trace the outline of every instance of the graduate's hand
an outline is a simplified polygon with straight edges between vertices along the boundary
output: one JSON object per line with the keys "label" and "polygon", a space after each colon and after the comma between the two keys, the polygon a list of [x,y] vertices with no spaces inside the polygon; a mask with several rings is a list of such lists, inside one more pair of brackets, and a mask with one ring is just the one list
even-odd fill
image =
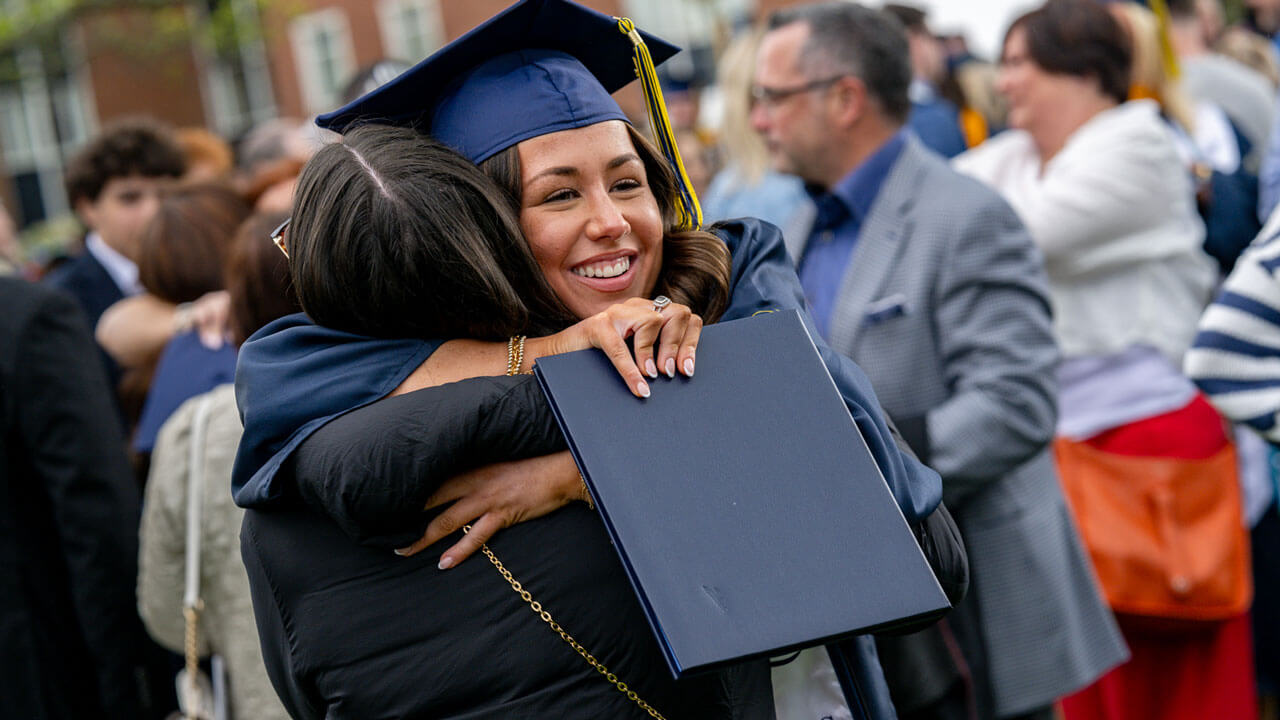
{"label": "graduate's hand", "polygon": [[576,500],[586,501],[583,485],[571,455],[567,450],[551,455],[490,465],[458,476],[442,484],[428,500],[424,508],[429,509],[453,503],[429,524],[423,537],[410,546],[395,550],[398,555],[411,556],[469,524],[472,530],[442,554],[438,567],[442,570],[455,566],[471,555],[501,529],[545,515]]}
{"label": "graduate's hand", "polygon": [[[631,391],[638,397],[649,397],[650,390],[645,378],[656,379],[660,372],[674,378],[677,372],[692,377],[694,370],[694,356],[703,325],[702,319],[685,305],[672,302],[660,312],[654,311],[652,299],[632,298],[584,320],[557,334],[528,342],[535,344],[532,358],[595,347],[604,351]],[[632,339],[633,350],[627,350],[626,339]]]}

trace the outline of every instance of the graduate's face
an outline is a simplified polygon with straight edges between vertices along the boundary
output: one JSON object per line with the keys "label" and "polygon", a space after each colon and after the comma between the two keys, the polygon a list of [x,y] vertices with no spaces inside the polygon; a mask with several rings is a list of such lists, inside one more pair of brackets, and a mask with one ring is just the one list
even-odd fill
{"label": "graduate's face", "polygon": [[662,265],[663,222],[657,201],[649,186],[645,168],[622,121],[608,121],[585,127],[557,132],[526,140],[518,144],[522,183],[520,224],[533,253],[552,289],[576,316],[583,319],[633,297],[650,297]]}

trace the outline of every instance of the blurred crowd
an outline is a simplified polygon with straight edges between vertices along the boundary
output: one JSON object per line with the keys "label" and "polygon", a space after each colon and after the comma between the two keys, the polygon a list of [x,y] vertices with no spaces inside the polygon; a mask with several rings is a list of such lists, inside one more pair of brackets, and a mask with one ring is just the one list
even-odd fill
{"label": "blurred crowd", "polygon": [[[867,372],[883,405],[922,460],[939,471],[973,566],[969,598],[943,622],[915,636],[880,639],[879,653],[900,718],[1280,718],[1280,514],[1277,510],[1280,370],[1280,1],[1248,0],[1244,17],[1229,25],[1219,0],[1051,0],[1011,24],[997,59],[976,57],[961,36],[939,35],[922,9],[898,4],[851,13],[801,4],[737,34],[721,53],[714,85],[667,87],[680,153],[707,223],[753,215],[781,227],[820,332]],[[290,213],[296,177],[323,138],[303,119],[282,118],[253,128],[233,144],[208,131],[133,117],[104,127],[66,166],[66,193],[84,232],[40,267],[25,261],[14,223],[1,211],[0,360],[5,501],[0,504],[0,583],[16,579],[0,596],[0,717],[163,717],[176,709],[175,674],[192,653],[224,718],[285,718],[262,665],[239,547],[240,512],[226,490],[241,429],[232,384],[238,347],[270,321],[301,310],[290,289],[287,259],[268,239]],[[387,60],[353,77],[346,97],[358,98],[407,66]],[[803,703],[779,709],[780,717],[806,717]]]}

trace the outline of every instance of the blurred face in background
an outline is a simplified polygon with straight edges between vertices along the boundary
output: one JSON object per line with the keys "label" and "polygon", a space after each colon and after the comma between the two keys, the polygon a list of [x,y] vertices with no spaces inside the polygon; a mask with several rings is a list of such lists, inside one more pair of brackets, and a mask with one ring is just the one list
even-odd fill
{"label": "blurred face in background", "polygon": [[1053,124],[1058,120],[1064,109],[1074,107],[1083,102],[1093,102],[1102,98],[1099,81],[1095,78],[1047,71],[1036,62],[1029,53],[1025,30],[1016,27],[1009,34],[1006,40],[997,77],[996,88],[1008,101],[1008,123],[1010,127],[1035,133],[1047,124]]}
{"label": "blurred face in background", "polygon": [[769,31],[762,39],[758,54],[753,92],[756,97],[751,110],[751,125],[763,138],[773,165],[780,172],[793,174],[812,182],[822,182],[829,173],[826,166],[831,162],[830,134],[826,114],[826,99],[831,87],[828,76],[812,76],[802,67],[801,54],[809,35],[808,24],[797,22]]}
{"label": "blurred face in background", "polygon": [[1225,22],[1223,9],[1220,0],[1197,0],[1195,4],[1196,15],[1205,43],[1211,46],[1220,37],[1223,31]]}
{"label": "blurred face in background", "polygon": [[928,83],[935,88],[944,80],[946,68],[946,51],[941,41],[927,31],[913,30],[907,32],[912,69],[915,77]]}
{"label": "blurred face in background", "polygon": [[1045,101],[1043,88],[1048,75],[1029,57],[1024,30],[1017,29],[1009,34],[1002,55],[996,82],[997,89],[1009,102],[1008,121],[1010,127],[1027,130],[1033,125],[1037,113],[1042,112]]}
{"label": "blurred face in background", "polygon": [[1275,33],[1280,27],[1280,0],[1245,0],[1244,4],[1248,15],[1258,29],[1268,33]]}
{"label": "blurred face in background", "polygon": [[98,233],[108,246],[132,260],[137,261],[139,245],[143,231],[156,212],[162,191],[173,182],[171,178],[134,175],[113,178],[106,183],[96,199],[82,199],[77,203],[76,210],[82,221],[92,230]]}

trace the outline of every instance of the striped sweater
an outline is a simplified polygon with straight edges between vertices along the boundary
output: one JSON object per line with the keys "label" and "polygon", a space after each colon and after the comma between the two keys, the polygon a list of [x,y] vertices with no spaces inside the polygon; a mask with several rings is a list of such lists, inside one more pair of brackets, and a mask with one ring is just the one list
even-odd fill
{"label": "striped sweater", "polygon": [[1280,213],[1276,213],[1241,256],[1234,269],[1224,282],[1217,296],[1201,318],[1197,335],[1184,360],[1185,371],[1223,415],[1232,421],[1250,426],[1272,442],[1280,442],[1280,282]]}

